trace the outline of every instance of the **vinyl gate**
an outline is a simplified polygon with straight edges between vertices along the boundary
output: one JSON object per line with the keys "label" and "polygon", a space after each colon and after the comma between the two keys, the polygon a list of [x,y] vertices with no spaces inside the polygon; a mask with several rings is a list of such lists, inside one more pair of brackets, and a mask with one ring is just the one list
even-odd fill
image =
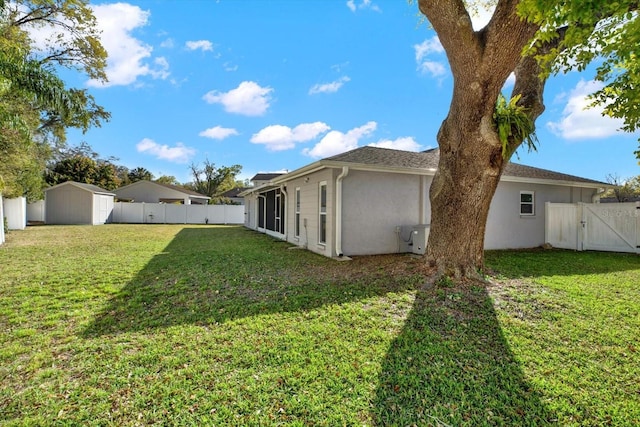
{"label": "vinyl gate", "polygon": [[640,254],[640,203],[568,204],[547,203],[545,207],[546,211],[545,220],[545,241],[554,247],[577,250],[591,250],[636,253]]}

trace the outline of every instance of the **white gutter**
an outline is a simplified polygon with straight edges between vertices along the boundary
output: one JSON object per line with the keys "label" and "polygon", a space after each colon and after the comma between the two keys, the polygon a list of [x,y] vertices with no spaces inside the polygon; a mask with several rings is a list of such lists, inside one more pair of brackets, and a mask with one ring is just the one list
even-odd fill
{"label": "white gutter", "polygon": [[348,175],[349,171],[349,167],[343,165],[341,174],[336,178],[336,193],[335,236],[335,250],[338,257],[343,257],[342,248],[342,180]]}

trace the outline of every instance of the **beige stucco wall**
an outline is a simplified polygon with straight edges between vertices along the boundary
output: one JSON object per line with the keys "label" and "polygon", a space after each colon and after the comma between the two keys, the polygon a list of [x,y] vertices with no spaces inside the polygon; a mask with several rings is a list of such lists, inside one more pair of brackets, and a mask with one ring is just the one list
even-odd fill
{"label": "beige stucco wall", "polygon": [[[499,184],[490,208],[485,235],[485,249],[509,249],[537,247],[544,244],[545,229],[544,206],[546,202],[559,203],[574,203],[581,202],[590,203],[596,190],[583,188],[552,185],[507,182],[503,181]],[[520,215],[520,191],[534,191],[535,215]]]}
{"label": "beige stucco wall", "polygon": [[430,219],[428,192],[432,177],[415,175],[361,171],[351,171],[343,181],[343,240],[342,247],[345,255],[362,255],[392,253],[398,252],[398,235],[396,231],[397,226],[428,223]]}
{"label": "beige stucco wall", "polygon": [[[342,253],[347,256],[381,254],[398,252],[399,244],[397,227],[431,223],[430,204],[428,194],[432,180],[431,176],[357,170],[350,169],[343,181],[342,219]],[[535,247],[544,244],[544,206],[546,202],[562,203],[591,202],[596,189],[503,181],[499,185],[490,209],[485,238],[485,249],[506,249]],[[332,257],[337,255],[335,238],[336,192],[336,179],[342,170],[337,168],[318,171],[286,182],[286,241],[326,256]],[[319,185],[324,180],[327,185],[327,240],[325,245],[318,243],[319,207]],[[533,191],[535,195],[535,216],[520,216],[520,191]],[[245,198],[246,227],[257,229],[257,196],[251,195]],[[295,189],[300,187],[301,203],[301,220],[300,235],[295,237]]]}

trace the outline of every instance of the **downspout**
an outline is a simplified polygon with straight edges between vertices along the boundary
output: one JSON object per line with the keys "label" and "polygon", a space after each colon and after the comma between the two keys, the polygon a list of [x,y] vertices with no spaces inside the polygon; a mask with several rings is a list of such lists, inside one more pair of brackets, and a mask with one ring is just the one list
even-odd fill
{"label": "downspout", "polygon": [[281,209],[281,216],[280,220],[282,226],[282,216],[286,217],[285,218],[284,225],[284,233],[285,241],[287,241],[287,232],[288,228],[287,226],[288,212],[287,214],[288,206],[288,196],[285,185],[281,185],[280,188],[281,193],[284,195],[284,213]]}
{"label": "downspout", "polygon": [[606,191],[605,189],[601,188],[599,188],[596,193],[592,196],[592,203],[599,203],[601,197]]}
{"label": "downspout", "polygon": [[[259,200],[259,198],[263,198],[263,212],[262,212],[264,225],[263,230],[267,231],[266,230],[266,204],[267,206],[266,200],[266,196],[261,194],[258,194],[257,196]],[[260,220],[260,219],[259,215],[256,219],[256,230],[260,230],[260,224],[259,226]],[[258,211],[259,203],[258,204],[257,208],[256,206],[256,211]]]}
{"label": "downspout", "polygon": [[338,257],[343,257],[342,248],[342,183],[343,179],[347,176],[349,172],[349,168],[347,166],[343,166],[341,174],[336,178],[336,199],[335,232],[335,250]]}

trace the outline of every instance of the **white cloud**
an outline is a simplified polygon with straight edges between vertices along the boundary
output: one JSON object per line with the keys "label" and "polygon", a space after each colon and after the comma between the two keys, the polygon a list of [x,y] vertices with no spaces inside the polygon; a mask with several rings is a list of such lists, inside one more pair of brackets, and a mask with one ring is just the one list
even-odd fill
{"label": "white cloud", "polygon": [[200,40],[196,41],[187,41],[186,44],[186,48],[189,50],[197,50],[199,49],[203,51],[213,51],[213,45],[210,41],[206,40]]}
{"label": "white cloud", "polygon": [[281,151],[291,149],[295,147],[295,143],[300,142],[306,142],[314,139],[330,129],[328,125],[322,122],[314,122],[312,123],[304,123],[297,126],[293,129],[287,126],[279,125],[274,125],[268,126],[262,129],[257,133],[253,135],[250,141],[255,144],[264,144],[269,151]]}
{"label": "white cloud", "polygon": [[169,63],[165,57],[159,57],[154,60],[154,64],[158,67],[155,69],[150,71],[151,77],[158,79],[165,79],[170,76],[169,67]]}
{"label": "white cloud", "polygon": [[215,126],[215,127],[207,129],[199,133],[199,136],[215,139],[222,140],[230,136],[239,135],[238,131],[233,128],[224,128],[220,126]]}
{"label": "white cloud", "polygon": [[356,12],[356,10],[361,9],[361,10],[368,9],[378,12],[382,12],[381,11],[380,7],[375,4],[370,0],[362,0],[359,4],[354,0],[348,0],[346,3],[347,7],[353,12]]}
{"label": "white cloud", "polygon": [[159,159],[177,163],[187,163],[195,154],[196,150],[181,143],[177,143],[174,147],[170,147],[167,145],[161,145],[148,138],[143,138],[136,146],[137,151],[141,153],[147,153],[153,155]]}
{"label": "white cloud", "polygon": [[474,6],[476,9],[471,11],[471,17],[473,29],[477,31],[485,27],[488,23],[492,17],[495,10],[495,4],[487,4],[483,5],[478,3]]}
{"label": "white cloud", "polygon": [[93,79],[88,82],[89,86],[99,87],[104,86],[127,85],[137,82],[138,77],[149,75],[154,78],[166,79],[169,75],[167,61],[160,58],[155,60],[156,68],[152,68],[145,60],[151,57],[153,48],[132,35],[133,31],[148,24],[149,13],[136,6],[125,3],[112,3],[92,6],[97,22],[98,29],[102,31],[101,42],[108,54],[106,73],[109,81],[104,84]]}
{"label": "white cloud", "polygon": [[412,137],[403,137],[393,140],[381,140],[375,143],[367,144],[370,146],[382,148],[386,148],[399,150],[410,151],[416,152],[421,150],[421,145],[416,142]]}
{"label": "white cloud", "polygon": [[230,62],[225,62],[223,65],[223,69],[228,72],[237,71],[238,69],[238,65],[235,65]]}
{"label": "white cloud", "polygon": [[316,158],[323,158],[338,154],[358,147],[358,144],[361,139],[369,135],[377,129],[377,123],[373,120],[364,125],[350,130],[346,133],[339,132],[334,130],[325,135],[318,144],[311,149],[307,149],[303,150],[303,154]]}
{"label": "white cloud", "polygon": [[444,49],[437,36],[430,38],[421,43],[414,45],[415,57],[418,71],[423,74],[429,74],[434,77],[439,77],[445,75],[447,71],[443,61],[434,61],[428,57],[433,54],[439,55],[444,53]]}
{"label": "white cloud", "polygon": [[602,84],[598,82],[581,80],[571,92],[568,99],[560,120],[555,122],[550,121],[546,125],[553,133],[566,139],[586,139],[603,138],[615,135],[623,124],[622,120],[608,117],[602,115],[603,107],[599,106],[588,108],[590,102],[587,98],[588,95],[602,88]]}
{"label": "white cloud", "polygon": [[174,47],[175,45],[175,43],[173,39],[172,38],[168,38],[166,39],[160,43],[160,47],[170,49]]}
{"label": "white cloud", "polygon": [[337,80],[329,83],[321,84],[317,84],[310,88],[309,93],[311,95],[321,93],[334,93],[338,91],[345,83],[350,81],[350,78],[347,76],[343,76]]}
{"label": "white cloud", "polygon": [[243,81],[237,88],[225,93],[214,90],[207,93],[202,97],[206,102],[212,104],[217,103],[222,104],[227,112],[240,114],[248,116],[259,116],[264,114],[269,107],[271,98],[270,94],[274,89],[267,87],[263,88],[256,83],[251,81]]}

